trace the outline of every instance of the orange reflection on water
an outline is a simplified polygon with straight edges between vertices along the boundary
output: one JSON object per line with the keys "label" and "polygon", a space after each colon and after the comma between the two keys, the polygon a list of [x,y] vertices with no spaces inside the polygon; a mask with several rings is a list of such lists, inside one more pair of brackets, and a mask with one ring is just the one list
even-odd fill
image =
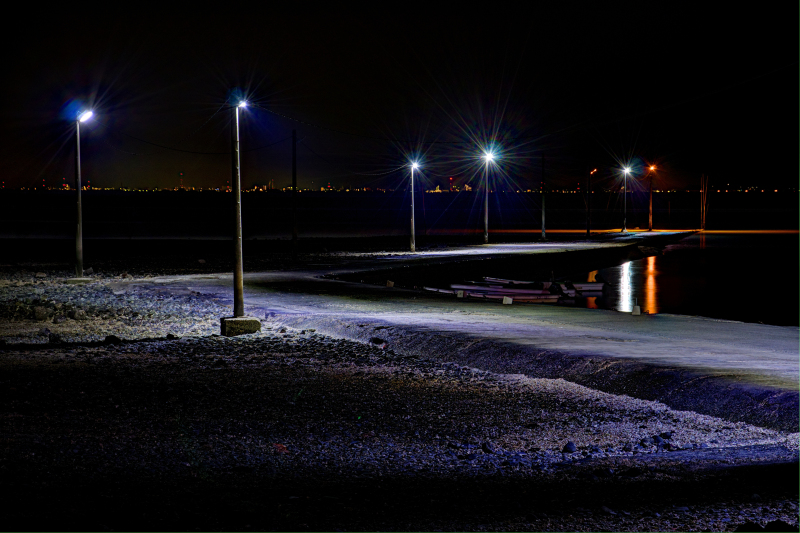
{"label": "orange reflection on water", "polygon": [[[586,307],[590,309],[598,309],[598,306],[596,302],[597,297],[587,297],[586,300]],[[590,280],[588,281],[592,281],[594,280]]]}
{"label": "orange reflection on water", "polygon": [[649,256],[647,259],[647,266],[645,284],[645,303],[644,310],[649,313],[654,314],[658,312],[656,293],[656,270],[655,266],[656,260],[656,256]]}
{"label": "orange reflection on water", "polygon": [[598,273],[598,271],[596,269],[595,271],[591,271],[588,275],[587,283],[588,282],[596,282],[596,276]]}

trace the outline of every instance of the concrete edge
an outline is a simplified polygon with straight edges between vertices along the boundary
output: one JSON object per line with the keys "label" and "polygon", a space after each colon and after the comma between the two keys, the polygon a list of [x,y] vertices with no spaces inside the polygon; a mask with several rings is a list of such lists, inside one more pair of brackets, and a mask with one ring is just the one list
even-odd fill
{"label": "concrete edge", "polygon": [[690,411],[713,416],[734,422],[742,422],[793,433],[798,432],[800,423],[800,394],[796,391],[790,391],[738,381],[734,378],[704,374],[691,369],[663,366],[604,356],[577,356],[504,341],[472,337],[459,333],[428,330],[363,319],[356,323],[342,319],[301,314],[284,314],[267,312],[267,320],[277,325],[301,329],[313,328],[322,333],[367,343],[377,336],[397,353],[444,362],[450,362],[503,374],[522,374],[535,378],[563,379],[604,392],[626,395],[640,399],[658,401],[674,409]]}

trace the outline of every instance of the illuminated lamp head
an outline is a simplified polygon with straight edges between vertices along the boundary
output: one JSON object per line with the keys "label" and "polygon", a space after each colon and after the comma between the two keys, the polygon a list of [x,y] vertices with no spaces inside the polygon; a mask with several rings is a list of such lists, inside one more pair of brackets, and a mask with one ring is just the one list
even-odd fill
{"label": "illuminated lamp head", "polygon": [[90,110],[88,110],[84,112],[78,117],[79,122],[84,122],[89,119],[93,116],[93,112]]}

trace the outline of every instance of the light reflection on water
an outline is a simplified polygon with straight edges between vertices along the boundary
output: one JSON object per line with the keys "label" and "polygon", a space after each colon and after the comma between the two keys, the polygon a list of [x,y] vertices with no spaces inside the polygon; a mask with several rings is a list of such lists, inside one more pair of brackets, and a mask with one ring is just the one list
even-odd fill
{"label": "light reflection on water", "polygon": [[633,307],[632,299],[633,297],[633,289],[631,275],[631,261],[628,261],[619,267],[618,288],[618,293],[617,306],[619,311],[626,312],[631,312]]}
{"label": "light reflection on water", "polygon": [[[797,295],[800,291],[798,284],[798,242],[796,234],[778,235],[760,233],[746,234],[694,235],[665,248],[662,255],[647,257],[571,278],[580,281],[593,281],[598,278],[608,282],[602,296],[575,299],[576,306],[631,312],[636,300],[643,313],[672,313],[798,327]],[[750,292],[743,292],[743,283],[764,278],[775,280],[779,289],[765,297],[754,297]]]}
{"label": "light reflection on water", "polygon": [[603,308],[616,310],[622,312],[632,312],[634,305],[639,305],[642,312],[654,314],[659,311],[657,278],[658,274],[657,263],[658,259],[655,255],[638,260],[630,261],[618,266],[590,272],[586,277],[586,281],[596,281],[597,274],[609,284],[605,289],[603,297],[589,297],[585,299],[585,308]]}

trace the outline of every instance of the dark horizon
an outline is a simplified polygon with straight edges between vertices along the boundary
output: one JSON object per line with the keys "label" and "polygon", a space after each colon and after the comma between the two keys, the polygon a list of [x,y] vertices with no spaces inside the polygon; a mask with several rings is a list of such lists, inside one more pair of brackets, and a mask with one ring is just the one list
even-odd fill
{"label": "dark horizon", "polygon": [[230,27],[207,15],[162,12],[156,17],[100,12],[88,15],[69,12],[39,20],[24,39],[17,36],[5,59],[15,77],[5,84],[0,111],[4,126],[0,132],[6,188],[56,186],[73,176],[74,126],[66,115],[90,106],[97,116],[82,126],[82,174],[96,187],[177,187],[225,187],[230,177],[228,93],[237,86],[252,105],[242,114],[242,177],[244,188],[274,180],[277,188],[291,184],[291,131],[298,130],[298,186],[402,187],[409,157],[422,159],[421,186],[440,184],[450,176],[475,184],[483,178],[478,149],[488,143],[499,147],[502,156],[492,178],[502,184],[541,180],[541,156],[546,157],[545,178],[551,187],[566,188],[583,181],[586,167],[600,167],[598,186],[609,188],[622,175],[615,170],[630,163],[637,178],[645,176],[645,165],[656,164],[662,188],[694,188],[702,173],[715,182],[783,188],[797,183],[797,97],[796,8],[737,12],[699,11],[688,5],[660,9],[622,7],[498,9],[478,16],[431,10],[422,13],[382,15],[340,11],[303,18],[256,11],[235,16]]}

